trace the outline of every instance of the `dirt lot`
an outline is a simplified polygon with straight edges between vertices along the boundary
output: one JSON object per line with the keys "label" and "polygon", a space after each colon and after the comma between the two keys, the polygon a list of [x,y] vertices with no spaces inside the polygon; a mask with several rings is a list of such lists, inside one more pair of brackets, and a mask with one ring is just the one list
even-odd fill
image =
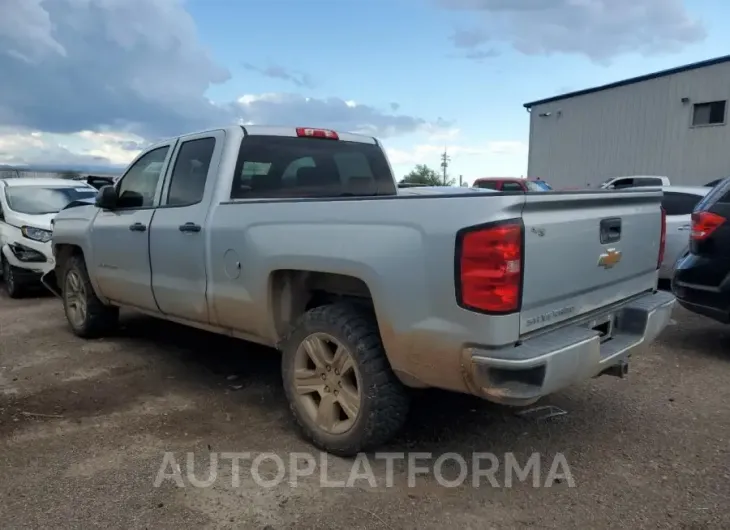
{"label": "dirt lot", "polygon": [[[567,480],[551,481],[551,487],[533,488],[532,479],[505,487],[505,474],[497,472],[498,488],[485,480],[475,489],[471,475],[460,487],[446,488],[432,475],[418,477],[415,487],[408,487],[406,464],[396,462],[393,485],[387,485],[385,460],[370,460],[377,484],[360,479],[350,488],[320,488],[320,464],[312,476],[299,478],[295,488],[285,481],[271,488],[257,486],[244,462],[238,487],[233,487],[230,460],[218,463],[218,479],[208,488],[193,487],[187,477],[185,454],[195,453],[198,479],[204,479],[210,452],[276,453],[287,464],[290,451],[315,452],[297,436],[280,389],[276,352],[145,318],[130,316],[116,338],[85,342],[68,333],[58,301],[45,297],[16,301],[0,298],[0,523],[3,528],[373,528],[609,528],[730,528],[730,443],[730,329],[677,309],[674,322],[652,348],[633,363],[628,381],[605,377],[580,385],[544,401],[566,410],[569,414],[546,420],[516,416],[515,411],[463,396],[429,392],[418,399],[405,432],[383,451],[440,453],[457,452],[468,460],[473,452],[511,453],[524,465],[535,451],[542,455],[542,487],[555,454],[564,454],[576,487]],[[165,452],[171,452],[182,469],[183,488],[169,479],[154,487]],[[329,458],[327,480],[348,480],[352,462]],[[263,478],[275,477],[277,468],[270,460],[258,470]],[[444,467],[444,477],[454,479],[460,469],[452,462]]]}

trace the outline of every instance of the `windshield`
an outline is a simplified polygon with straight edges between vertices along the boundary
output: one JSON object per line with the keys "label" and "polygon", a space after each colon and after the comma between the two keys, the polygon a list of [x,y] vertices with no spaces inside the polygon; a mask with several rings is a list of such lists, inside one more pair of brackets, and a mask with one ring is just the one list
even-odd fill
{"label": "windshield", "polygon": [[75,187],[9,186],[6,190],[6,199],[10,210],[24,214],[37,215],[57,213],[73,201],[94,198],[96,194],[96,188],[83,186]]}
{"label": "windshield", "polygon": [[526,185],[529,191],[551,191],[552,189],[546,182],[542,181],[526,181]]}

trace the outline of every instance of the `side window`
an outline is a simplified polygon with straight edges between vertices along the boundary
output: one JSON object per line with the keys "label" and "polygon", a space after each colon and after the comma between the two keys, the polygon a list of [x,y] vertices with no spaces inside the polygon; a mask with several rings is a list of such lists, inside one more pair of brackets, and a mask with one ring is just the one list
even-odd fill
{"label": "side window", "polygon": [[624,189],[629,188],[634,186],[634,179],[630,178],[625,178],[627,179],[619,179],[615,181],[614,181],[612,185],[613,189]]}
{"label": "side window", "polygon": [[502,186],[502,191],[512,192],[517,191],[524,191],[522,185],[516,182],[504,182]]}
{"label": "side window", "polygon": [[673,192],[665,192],[662,201],[662,205],[664,208],[667,215],[690,215],[693,211],[698,202],[703,198],[697,195]]}
{"label": "side window", "polygon": [[206,182],[216,142],[214,138],[202,138],[183,142],[178,152],[172,173],[166,202],[167,206],[183,206],[196,204],[202,200]]}
{"label": "side window", "polygon": [[661,179],[657,178],[646,177],[644,178],[638,178],[634,179],[634,186],[662,186],[663,184]]}
{"label": "side window", "polygon": [[140,208],[153,206],[155,193],[169,148],[165,146],[151,151],[142,156],[125,174],[120,180],[118,190],[118,207],[123,208]]}
{"label": "side window", "polygon": [[478,181],[476,187],[481,188],[488,189],[497,190],[498,186],[498,182],[496,181],[480,181],[479,183]]}
{"label": "side window", "polygon": [[0,202],[0,221],[4,221],[4,214],[1,199]]}

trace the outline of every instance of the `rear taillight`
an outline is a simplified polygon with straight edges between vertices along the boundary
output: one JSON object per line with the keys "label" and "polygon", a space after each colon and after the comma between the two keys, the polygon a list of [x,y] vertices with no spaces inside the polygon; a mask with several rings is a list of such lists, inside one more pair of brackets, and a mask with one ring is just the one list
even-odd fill
{"label": "rear taillight", "polygon": [[700,241],[707,238],[720,226],[727,220],[724,217],[710,212],[703,211],[692,213],[691,219],[691,230],[690,239]]}
{"label": "rear taillight", "polygon": [[521,220],[511,220],[476,228],[466,229],[458,234],[456,250],[457,271],[456,280],[457,300],[460,306],[466,309],[490,313],[511,313],[519,310],[521,301],[523,258],[523,224]]}
{"label": "rear taillight", "polygon": [[665,251],[666,241],[666,212],[664,208],[660,206],[661,214],[661,226],[660,241],[658,257],[657,268],[658,269],[660,268],[663,261]]}

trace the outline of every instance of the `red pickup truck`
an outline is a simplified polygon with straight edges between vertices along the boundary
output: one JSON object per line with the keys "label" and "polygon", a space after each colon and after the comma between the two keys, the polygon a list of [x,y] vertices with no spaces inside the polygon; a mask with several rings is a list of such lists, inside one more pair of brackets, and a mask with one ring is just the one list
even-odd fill
{"label": "red pickup truck", "polygon": [[488,177],[484,178],[477,178],[471,187],[491,189],[501,191],[519,191],[523,192],[532,191],[551,191],[552,189],[545,181],[538,179],[510,177]]}

